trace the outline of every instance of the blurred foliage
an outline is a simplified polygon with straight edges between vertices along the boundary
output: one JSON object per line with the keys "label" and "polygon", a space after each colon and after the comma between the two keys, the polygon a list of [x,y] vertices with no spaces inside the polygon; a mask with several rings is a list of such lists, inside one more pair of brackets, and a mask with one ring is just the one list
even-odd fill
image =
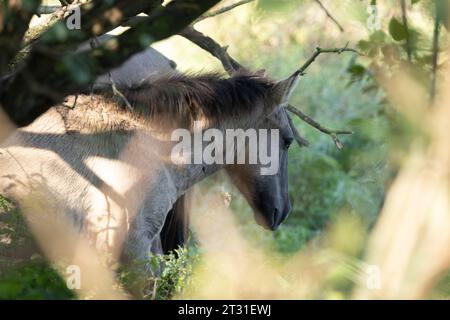
{"label": "blurred foliage", "polygon": [[[433,73],[431,72],[433,61],[433,28],[442,25],[448,27],[448,16],[444,13],[448,12],[448,1],[434,0],[436,1],[406,1],[406,25],[404,21],[404,16],[398,3],[387,3],[383,2],[384,8],[389,14],[380,18],[382,23],[380,28],[369,30],[368,38],[358,41],[358,47],[367,57],[354,63],[349,69],[354,78],[360,79],[365,76],[372,76],[374,67],[383,66],[393,70],[406,65],[417,75],[416,79],[429,91],[431,86]],[[441,48],[447,46],[447,34],[440,33],[438,40]]]}
{"label": "blurred foliage", "polygon": [[133,261],[132,265],[121,268],[118,272],[118,277],[120,282],[134,298],[143,299],[161,300],[173,298],[175,295],[180,294],[187,284],[196,260],[199,258],[195,248],[180,248],[167,255],[150,255],[145,261]]}
{"label": "blurred foliage", "polygon": [[[0,299],[71,299],[76,297],[75,293],[67,288],[66,284],[55,269],[41,256],[32,236],[25,224],[19,210],[15,209],[11,202],[0,195]],[[117,275],[120,283],[134,298],[147,299],[169,299],[180,293],[187,283],[195,262],[199,257],[196,247],[190,248],[180,248],[167,255],[151,255],[144,261],[134,261],[130,266],[119,268]]]}
{"label": "blurred foliage", "polygon": [[54,299],[72,299],[76,297],[74,293],[68,289],[65,282],[60,277],[57,271],[48,265],[49,264],[38,256],[31,261],[16,266],[8,272],[0,276],[0,299],[20,299],[31,300]]}
{"label": "blurred foliage", "polygon": [[0,195],[0,213],[3,213],[11,210],[12,208],[12,206],[10,202],[5,198]]}
{"label": "blurred foliage", "polygon": [[[0,228],[0,239],[7,239],[14,247],[23,246],[27,245],[33,242],[33,238],[28,231],[26,224],[19,210],[17,210],[9,200],[5,198],[0,195],[0,220],[2,224]],[[1,251],[1,245],[0,248]]]}
{"label": "blurred foliage", "polygon": [[302,4],[306,1],[304,0],[298,0],[294,1],[290,0],[258,0],[257,3],[258,8],[262,10],[260,11],[264,14],[283,13],[285,13],[289,11],[298,7],[298,5]]}

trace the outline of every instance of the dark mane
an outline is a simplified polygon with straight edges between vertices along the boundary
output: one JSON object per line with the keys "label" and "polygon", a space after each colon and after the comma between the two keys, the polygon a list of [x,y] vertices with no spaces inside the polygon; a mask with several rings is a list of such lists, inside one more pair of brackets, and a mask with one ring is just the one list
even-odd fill
{"label": "dark mane", "polygon": [[118,87],[135,111],[145,116],[167,115],[173,119],[182,119],[190,121],[204,117],[211,119],[220,119],[224,117],[240,116],[244,112],[251,112],[256,102],[265,103],[273,83],[266,78],[253,75],[238,75],[228,78],[224,78],[217,74],[196,75],[192,76],[176,74],[159,77],[133,87]]}

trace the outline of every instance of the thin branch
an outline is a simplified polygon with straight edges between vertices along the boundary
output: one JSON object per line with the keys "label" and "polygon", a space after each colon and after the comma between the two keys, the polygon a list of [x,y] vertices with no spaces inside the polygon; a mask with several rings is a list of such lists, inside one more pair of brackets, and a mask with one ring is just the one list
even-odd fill
{"label": "thin branch", "polygon": [[[71,30],[65,25],[67,36],[62,42],[55,34],[58,34],[59,30],[58,26],[48,29],[44,43],[51,46],[64,46],[68,43],[72,46],[89,40],[94,37],[105,33],[121,25],[129,15],[133,16],[143,11],[154,7],[159,4],[159,0],[136,1],[118,0],[102,1],[98,0],[79,4],[81,16],[81,30]],[[68,8],[70,12],[70,7],[75,5],[81,1],[74,1]]]}
{"label": "thin branch", "polygon": [[216,41],[209,37],[196,30],[190,26],[178,34],[187,39],[206,51],[218,59],[222,64],[226,72],[231,75],[240,70],[245,70],[245,68],[229,55],[227,51],[227,47],[223,47],[216,42]]}
{"label": "thin branch", "polygon": [[[117,96],[124,102],[126,106],[129,111],[133,111],[133,108],[128,100],[125,96],[117,87],[112,75],[111,71],[108,71],[108,75],[112,90],[113,94]],[[95,38],[94,36],[92,43],[91,44],[91,49],[93,49],[95,47],[100,45],[100,43],[96,36]],[[76,98],[78,97],[77,95]]]}
{"label": "thin branch", "polygon": [[339,140],[338,135],[352,135],[354,131],[344,130],[334,130],[326,128],[321,125],[313,119],[298,109],[292,106],[293,105],[288,105],[286,108],[287,110],[296,115],[301,119],[310,125],[323,133],[327,134],[328,135],[332,138],[336,145],[337,149],[342,149],[343,145],[341,141]]}
{"label": "thin branch", "polygon": [[[236,73],[240,71],[248,72],[249,71],[229,55],[227,51],[227,47],[223,47],[213,39],[207,36],[196,30],[192,27],[188,27],[179,34],[192,42],[215,57],[221,62],[223,67],[227,73],[231,76]],[[300,147],[304,147],[309,146],[309,142],[300,134],[288,113],[286,113],[289,123],[294,135],[294,138]]]}
{"label": "thin branch", "polygon": [[113,78],[112,77],[111,72],[107,72],[109,73],[109,79],[111,83],[111,87],[114,95],[118,96],[125,104],[127,108],[129,111],[133,111],[133,108],[128,100],[125,96],[117,87]]}
{"label": "thin branch", "polygon": [[309,146],[309,141],[305,139],[305,138],[301,136],[292,119],[290,115],[286,112],[286,115],[289,122],[289,124],[293,132],[294,138],[300,147],[305,147]]}
{"label": "thin branch", "polygon": [[[179,35],[192,42],[218,59],[222,64],[226,72],[230,75],[234,74],[237,70],[247,70],[227,53],[228,46],[222,46],[213,39],[194,29],[193,25],[198,22],[227,12],[242,5],[244,5],[254,1],[255,0],[242,0],[232,4],[202,15],[192,23],[193,24],[180,32]],[[122,25],[126,27],[132,27],[138,23],[146,20],[149,16],[137,16],[129,19]]]}
{"label": "thin branch", "polygon": [[340,54],[344,52],[351,52],[355,53],[359,55],[363,55],[361,53],[354,49],[348,48],[348,42],[345,47],[341,48],[329,49],[323,49],[319,47],[316,47],[316,49],[314,53],[303,65],[299,70],[303,75],[304,73],[309,66],[313,63],[320,54],[327,53],[335,53]]}
{"label": "thin branch", "polygon": [[49,14],[45,22],[39,24],[28,29],[25,34],[22,43],[22,50],[28,46],[38,39],[42,34],[53,26],[57,22],[64,19],[66,13],[74,9],[75,6],[79,6],[76,3],[72,5],[62,6],[51,6],[54,8],[46,10],[42,6],[39,8],[37,13],[40,14],[41,10],[46,13],[41,14]]}
{"label": "thin branch", "polygon": [[[191,25],[177,34],[183,37],[195,44],[202,49],[210,53],[214,57],[218,59],[221,63],[225,70],[229,75],[233,75],[236,71],[241,70],[246,70],[243,66],[230,56],[227,51],[228,47],[226,46],[222,46],[213,39],[205,35],[197,30]],[[125,27],[133,27],[139,23],[143,23],[150,18],[147,16],[137,16],[129,19],[122,25]]]}
{"label": "thin branch", "polygon": [[[214,56],[221,62],[225,70],[231,75],[240,70],[247,70],[229,55],[225,47],[223,47],[211,38],[206,36],[192,27],[188,27],[179,34],[196,44],[200,47]],[[341,131],[328,129],[322,126],[310,117],[291,105],[289,105],[286,109],[300,117],[303,121],[324,133],[331,136],[338,149],[342,149],[344,144],[339,140],[338,135],[349,135],[354,133],[351,131],[345,130]],[[348,43],[344,48],[328,49],[322,49],[318,47],[313,55],[299,70],[303,75],[306,70],[315,60],[321,53],[335,53],[340,54],[344,52],[353,52],[359,54],[359,52],[354,49],[348,48]],[[309,145],[309,142],[301,136],[292,121],[292,120],[288,114],[288,119],[290,122],[294,135],[295,140],[301,147]]]}
{"label": "thin branch", "polygon": [[339,29],[342,33],[343,32],[345,31],[341,24],[337,21],[337,19],[333,17],[326,7],[324,6],[320,0],[315,0],[315,1],[322,9],[325,12],[329,19],[331,19]]}
{"label": "thin branch", "polygon": [[[47,37],[51,42],[47,44],[53,48],[57,46],[62,47],[74,46],[74,44],[81,43],[101,34],[108,32],[121,25],[128,17],[136,15],[144,11],[150,11],[160,6],[160,0],[138,1],[117,0],[103,1],[98,0],[88,2],[79,0],[75,0],[66,6],[53,6],[54,12],[50,16],[45,23],[40,24],[28,30],[24,42],[24,46],[31,44],[36,40],[43,38],[40,36],[47,32]],[[66,18],[68,14],[73,11],[78,6],[81,14],[81,30],[70,30],[64,25],[67,37],[63,41],[59,41],[58,35],[61,31],[61,25],[54,26],[57,22]],[[49,12],[53,9],[48,9]]]}
{"label": "thin branch", "polygon": [[[286,108],[287,110],[296,115],[305,122],[322,132],[328,135],[332,138],[338,149],[342,149],[344,144],[339,140],[338,135],[350,135],[354,132],[347,130],[332,130],[324,127],[301,111],[289,104]],[[335,53],[340,54],[344,52],[351,52],[355,53],[360,54],[357,50],[348,48],[348,42],[345,47],[341,48],[329,49],[324,49],[317,47],[314,53],[302,66],[299,70],[302,75],[306,70],[316,59],[320,54],[325,53]]]}
{"label": "thin branch", "polygon": [[233,4],[205,14],[199,17],[194,23],[194,24],[200,21],[204,20],[208,18],[214,17],[218,15],[222,14],[231,10],[239,6],[247,4],[254,1],[255,0],[242,0]]}
{"label": "thin branch", "polygon": [[[214,17],[227,12],[235,8],[249,3],[254,1],[256,0],[242,0],[233,4],[205,14],[201,16],[195,21],[191,24],[194,25],[198,22],[199,22],[208,18]],[[129,19],[123,25],[123,26],[128,27],[132,27],[137,23],[144,20],[149,17],[144,15],[142,16],[136,16]]]}

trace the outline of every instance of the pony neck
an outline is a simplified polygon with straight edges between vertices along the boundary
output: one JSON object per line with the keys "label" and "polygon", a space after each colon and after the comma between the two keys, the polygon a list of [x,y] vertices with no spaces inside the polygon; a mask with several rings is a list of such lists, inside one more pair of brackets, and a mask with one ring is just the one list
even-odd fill
{"label": "pony neck", "polygon": [[[178,192],[178,196],[183,195],[185,191],[198,182],[222,169],[226,166],[227,150],[226,131],[239,129],[246,130],[255,126],[255,116],[247,114],[238,118],[228,119],[220,123],[209,121],[195,121],[190,130],[186,129],[177,129],[180,130],[185,130],[183,137],[178,140],[171,142],[171,147],[175,148],[181,141],[186,142],[183,138],[188,140],[188,148],[191,152],[188,163],[178,163],[171,161],[167,161],[167,168],[174,182],[177,186]],[[205,158],[205,151],[213,146],[217,146],[219,150],[222,150],[222,161],[207,161]],[[213,129],[215,134],[219,135],[222,140],[222,146],[216,144],[216,136],[212,139],[206,134]]]}

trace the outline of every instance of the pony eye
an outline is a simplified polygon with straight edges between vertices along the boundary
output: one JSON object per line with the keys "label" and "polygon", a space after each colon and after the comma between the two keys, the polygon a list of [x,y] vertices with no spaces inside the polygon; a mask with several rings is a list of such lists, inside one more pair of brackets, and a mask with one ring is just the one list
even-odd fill
{"label": "pony eye", "polygon": [[285,149],[289,149],[289,148],[291,145],[293,141],[293,138],[285,138],[284,141],[284,145]]}

